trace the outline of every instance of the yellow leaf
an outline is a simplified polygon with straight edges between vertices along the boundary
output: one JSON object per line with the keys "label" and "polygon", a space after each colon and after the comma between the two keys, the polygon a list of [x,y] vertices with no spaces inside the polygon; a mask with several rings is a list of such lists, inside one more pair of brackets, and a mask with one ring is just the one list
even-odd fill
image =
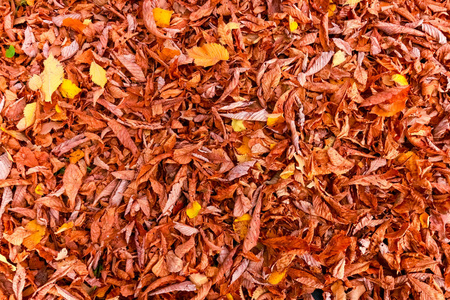
{"label": "yellow leaf", "polygon": [[241,132],[246,130],[246,128],[243,122],[243,120],[240,120],[232,119],[232,127],[235,132]]}
{"label": "yellow leaf", "polygon": [[187,50],[189,56],[194,59],[194,63],[198,66],[206,67],[213,66],[221,60],[229,60],[229,53],[225,47],[219,44],[215,43],[204,44],[204,45],[200,47],[195,47]]}
{"label": "yellow leaf", "polygon": [[36,111],[37,104],[38,103],[34,102],[26,105],[24,109],[24,118],[23,118],[17,123],[16,127],[20,130],[24,130],[35,123]]}
{"label": "yellow leaf", "polygon": [[403,75],[399,74],[395,74],[392,76],[392,80],[402,86],[408,86],[409,84],[407,80]]}
{"label": "yellow leaf", "polygon": [[244,239],[248,231],[249,224],[251,219],[251,217],[249,214],[245,214],[240,217],[236,218],[233,223],[233,227],[234,231],[238,234],[241,239]]}
{"label": "yellow leaf", "polygon": [[63,67],[60,62],[56,59],[55,59],[52,54],[44,61],[44,70],[41,75],[42,83],[41,90],[44,96],[44,100],[47,102],[51,102],[51,98],[53,93],[58,87],[62,83],[64,75],[64,71]]}
{"label": "yellow leaf", "polygon": [[154,8],[153,11],[153,15],[155,22],[158,27],[166,27],[170,26],[171,15],[175,12],[159,8]]}
{"label": "yellow leaf", "polygon": [[340,50],[334,54],[332,62],[332,66],[334,67],[342,63],[346,60],[346,56],[344,52]]}
{"label": "yellow leaf", "polygon": [[56,234],[58,234],[70,229],[72,229],[74,227],[74,223],[71,221],[72,222],[65,223],[61,226],[58,229],[55,233]]}
{"label": "yellow leaf", "polygon": [[234,300],[233,296],[229,293],[227,294],[226,295],[227,300]]}
{"label": "yellow leaf", "polygon": [[330,1],[330,3],[328,9],[328,16],[331,17],[333,16],[335,11],[336,11],[336,5],[334,4]]}
{"label": "yellow leaf", "polygon": [[194,201],[191,206],[190,208],[186,209],[186,213],[189,218],[195,218],[199,213],[201,209],[201,205],[196,201]]}
{"label": "yellow leaf", "polygon": [[419,218],[423,228],[428,228],[429,226],[429,215],[425,212],[421,214]]}
{"label": "yellow leaf", "polygon": [[293,175],[295,171],[295,163],[290,163],[283,171],[280,175],[280,176],[282,179],[286,179]]}
{"label": "yellow leaf", "polygon": [[36,186],[35,191],[35,193],[41,196],[44,195],[44,187],[42,183],[40,183]]}
{"label": "yellow leaf", "polygon": [[289,21],[289,28],[290,32],[292,32],[294,31],[298,28],[298,24],[290,15],[288,19]]}
{"label": "yellow leaf", "polygon": [[92,23],[93,22],[89,19],[84,19],[83,22],[84,25],[88,25]]}
{"label": "yellow leaf", "polygon": [[283,114],[284,113],[279,113],[275,114],[269,114],[268,117],[267,121],[267,125],[271,127],[284,122],[285,120]]}
{"label": "yellow leaf", "polygon": [[6,257],[0,254],[0,262],[2,262],[6,264],[10,267],[12,271],[16,271],[16,267],[12,264],[7,261]]}
{"label": "yellow leaf", "polygon": [[67,79],[63,79],[63,81],[59,88],[59,90],[61,94],[63,97],[72,99],[82,90],[76,86],[71,80]]}
{"label": "yellow leaf", "polygon": [[0,130],[8,134],[18,140],[26,142],[31,142],[24,134],[18,131],[10,130],[8,130],[2,127],[0,127]]}
{"label": "yellow leaf", "polygon": [[279,284],[284,278],[286,274],[286,270],[285,270],[281,272],[276,271],[272,272],[267,280],[270,284],[275,285]]}
{"label": "yellow leaf", "polygon": [[92,79],[92,81],[103,88],[107,82],[106,71],[94,61],[92,61],[90,68],[90,75]]}
{"label": "yellow leaf", "polygon": [[33,0],[26,0],[27,5],[32,6],[33,6],[35,1]]}
{"label": "yellow leaf", "polygon": [[47,228],[43,226],[38,224],[36,220],[31,220],[25,227],[25,229],[30,232],[31,232],[31,235],[25,238],[22,243],[26,248],[30,249],[34,249],[36,245],[40,242],[45,235],[46,229]]}
{"label": "yellow leaf", "polygon": [[84,158],[85,154],[81,149],[78,149],[70,154],[69,159],[70,163],[74,164],[78,162],[80,159]]}
{"label": "yellow leaf", "polygon": [[249,139],[249,138],[244,136],[243,138],[242,145],[236,149],[237,152],[242,155],[246,155],[251,153],[251,150],[249,146],[248,147]]}
{"label": "yellow leaf", "polygon": [[28,82],[29,89],[30,88],[32,91],[36,91],[40,89],[42,85],[42,80],[40,76],[35,74],[35,75],[32,76]]}

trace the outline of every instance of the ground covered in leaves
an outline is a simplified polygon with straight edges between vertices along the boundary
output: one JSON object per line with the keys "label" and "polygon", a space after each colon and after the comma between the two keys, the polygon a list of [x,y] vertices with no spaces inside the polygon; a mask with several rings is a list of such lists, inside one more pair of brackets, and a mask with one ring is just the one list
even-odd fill
{"label": "ground covered in leaves", "polygon": [[2,0],[0,14],[0,144],[0,299],[370,299],[444,299],[450,297],[450,235],[445,231],[450,220],[449,122],[450,4],[439,0],[284,0],[152,0],[136,1],[114,0]]}

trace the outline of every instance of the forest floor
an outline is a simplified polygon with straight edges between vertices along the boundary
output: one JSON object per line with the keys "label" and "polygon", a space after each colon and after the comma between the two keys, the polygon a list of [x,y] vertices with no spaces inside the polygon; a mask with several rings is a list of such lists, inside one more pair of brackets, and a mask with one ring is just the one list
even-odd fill
{"label": "forest floor", "polygon": [[151,0],[137,1],[115,0],[0,0],[0,299],[260,299],[448,299],[450,295],[450,235],[445,231],[450,221],[450,124],[449,120],[450,58],[450,2],[426,0],[251,0]]}

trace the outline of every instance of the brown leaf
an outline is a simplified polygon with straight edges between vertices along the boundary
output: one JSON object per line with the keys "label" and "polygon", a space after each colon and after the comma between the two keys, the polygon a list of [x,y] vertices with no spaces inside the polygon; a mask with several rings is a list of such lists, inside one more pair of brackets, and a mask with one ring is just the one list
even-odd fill
{"label": "brown leaf", "polygon": [[69,208],[72,209],[75,207],[76,197],[81,186],[83,181],[83,174],[77,165],[73,164],[69,164],[69,165],[66,169],[63,178],[63,184],[66,193],[69,198]]}
{"label": "brown leaf", "polygon": [[116,136],[123,145],[131,151],[134,156],[136,156],[137,155],[139,151],[136,145],[132,139],[129,133],[125,127],[117,122],[117,121],[111,119],[111,120],[108,121],[108,125],[113,131]]}

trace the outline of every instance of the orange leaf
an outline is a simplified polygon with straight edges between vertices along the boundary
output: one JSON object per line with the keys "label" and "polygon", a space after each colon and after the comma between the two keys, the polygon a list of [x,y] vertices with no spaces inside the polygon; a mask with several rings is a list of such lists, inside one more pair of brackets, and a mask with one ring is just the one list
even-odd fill
{"label": "orange leaf", "polygon": [[189,56],[194,59],[194,63],[198,66],[208,67],[216,64],[221,60],[229,60],[229,54],[226,48],[220,44],[214,43],[204,44],[204,45],[200,47],[195,47],[187,50]]}
{"label": "orange leaf", "polygon": [[67,18],[63,20],[62,25],[68,27],[69,27],[76,31],[80,33],[84,32],[82,31],[88,26],[84,24],[79,20],[70,18]]}

